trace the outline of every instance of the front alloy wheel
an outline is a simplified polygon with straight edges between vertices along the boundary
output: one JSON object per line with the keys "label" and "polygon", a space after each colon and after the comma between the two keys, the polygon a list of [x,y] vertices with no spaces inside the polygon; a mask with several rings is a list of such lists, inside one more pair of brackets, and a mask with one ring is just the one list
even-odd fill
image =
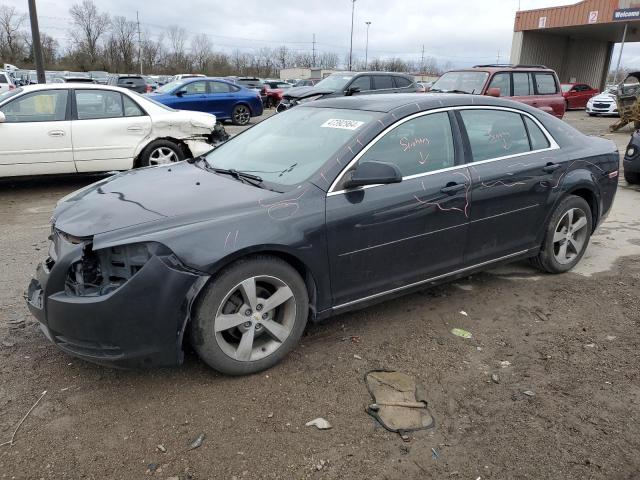
{"label": "front alloy wheel", "polygon": [[296,304],[291,288],[279,278],[267,276],[250,277],[232,288],[223,301],[219,308],[214,321],[214,329],[217,343],[224,353],[237,361],[253,361],[261,359],[275,352],[290,335],[295,322],[296,312]]}
{"label": "front alloy wheel", "polygon": [[279,258],[264,255],[260,255],[240,260],[228,267],[214,278],[202,294],[194,313],[191,328],[192,345],[202,360],[218,371],[232,375],[250,374],[272,367],[287,355],[297,343],[306,325],[309,308],[306,284],[295,269]]}
{"label": "front alloy wheel", "polygon": [[168,147],[159,147],[153,150],[152,150],[149,156],[149,165],[163,165],[179,161],[178,156],[174,150]]}

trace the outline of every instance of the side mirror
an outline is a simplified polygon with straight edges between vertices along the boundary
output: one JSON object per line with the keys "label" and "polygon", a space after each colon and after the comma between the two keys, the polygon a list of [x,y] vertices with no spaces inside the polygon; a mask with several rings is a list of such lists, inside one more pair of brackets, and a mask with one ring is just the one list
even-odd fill
{"label": "side mirror", "polygon": [[402,176],[398,168],[393,164],[375,161],[368,161],[359,164],[355,170],[349,172],[345,185],[346,189],[370,185],[383,184],[400,183],[402,180]]}
{"label": "side mirror", "polygon": [[6,117],[4,113],[2,112],[0,112],[0,124],[5,122],[6,121]]}
{"label": "side mirror", "polygon": [[176,96],[181,97],[185,95],[187,93],[186,90],[180,90],[175,93]]}
{"label": "side mirror", "polygon": [[354,93],[358,93],[361,91],[360,87],[354,86],[353,87],[349,87],[345,92],[347,96],[350,96],[354,94]]}
{"label": "side mirror", "polygon": [[494,88],[489,88],[486,93],[486,96],[496,97],[497,98],[501,96],[501,92],[499,88],[493,87]]}

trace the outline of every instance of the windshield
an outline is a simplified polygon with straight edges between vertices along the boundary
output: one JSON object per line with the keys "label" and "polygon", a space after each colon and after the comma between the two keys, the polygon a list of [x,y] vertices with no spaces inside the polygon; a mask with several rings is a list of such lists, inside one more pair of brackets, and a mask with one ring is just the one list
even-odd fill
{"label": "windshield", "polygon": [[184,84],[185,82],[181,80],[176,80],[178,81],[173,81],[166,84],[156,90],[156,93],[170,93],[170,92]]}
{"label": "windshield", "polygon": [[356,74],[332,74],[316,84],[315,87],[335,91],[344,89],[347,84],[352,78]]}
{"label": "windshield", "polygon": [[568,92],[572,89],[573,85],[568,85],[562,84],[564,85],[561,85],[562,92]]}
{"label": "windshield", "polygon": [[381,117],[382,113],[355,110],[301,107],[296,107],[267,119],[218,147],[206,156],[207,163],[212,167],[237,170],[241,172],[256,174],[266,182],[289,186],[298,184],[306,180],[338,152],[341,148],[364,130],[367,125]]}
{"label": "windshield", "polygon": [[431,87],[431,91],[436,91],[447,92],[455,90],[473,94],[480,94],[488,76],[488,72],[472,71],[454,71],[443,74]]}

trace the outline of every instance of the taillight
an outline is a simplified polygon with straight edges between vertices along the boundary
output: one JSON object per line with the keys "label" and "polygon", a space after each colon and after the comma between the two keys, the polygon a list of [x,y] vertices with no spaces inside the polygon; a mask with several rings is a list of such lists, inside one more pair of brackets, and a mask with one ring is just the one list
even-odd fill
{"label": "taillight", "polygon": [[9,84],[9,90],[12,90],[16,88],[13,84]]}
{"label": "taillight", "polygon": [[150,93],[152,92],[152,88],[151,85],[146,85],[146,93]]}

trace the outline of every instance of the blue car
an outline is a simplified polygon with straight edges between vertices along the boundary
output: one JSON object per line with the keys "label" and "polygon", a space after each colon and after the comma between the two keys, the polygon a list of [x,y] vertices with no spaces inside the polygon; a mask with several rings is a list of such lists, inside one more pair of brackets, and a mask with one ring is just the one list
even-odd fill
{"label": "blue car", "polygon": [[214,114],[218,120],[230,120],[236,125],[247,125],[251,117],[260,116],[263,112],[262,100],[259,93],[218,78],[206,78],[200,77],[180,80],[171,82],[157,89],[154,93],[148,94],[152,99],[174,109],[200,111]]}

